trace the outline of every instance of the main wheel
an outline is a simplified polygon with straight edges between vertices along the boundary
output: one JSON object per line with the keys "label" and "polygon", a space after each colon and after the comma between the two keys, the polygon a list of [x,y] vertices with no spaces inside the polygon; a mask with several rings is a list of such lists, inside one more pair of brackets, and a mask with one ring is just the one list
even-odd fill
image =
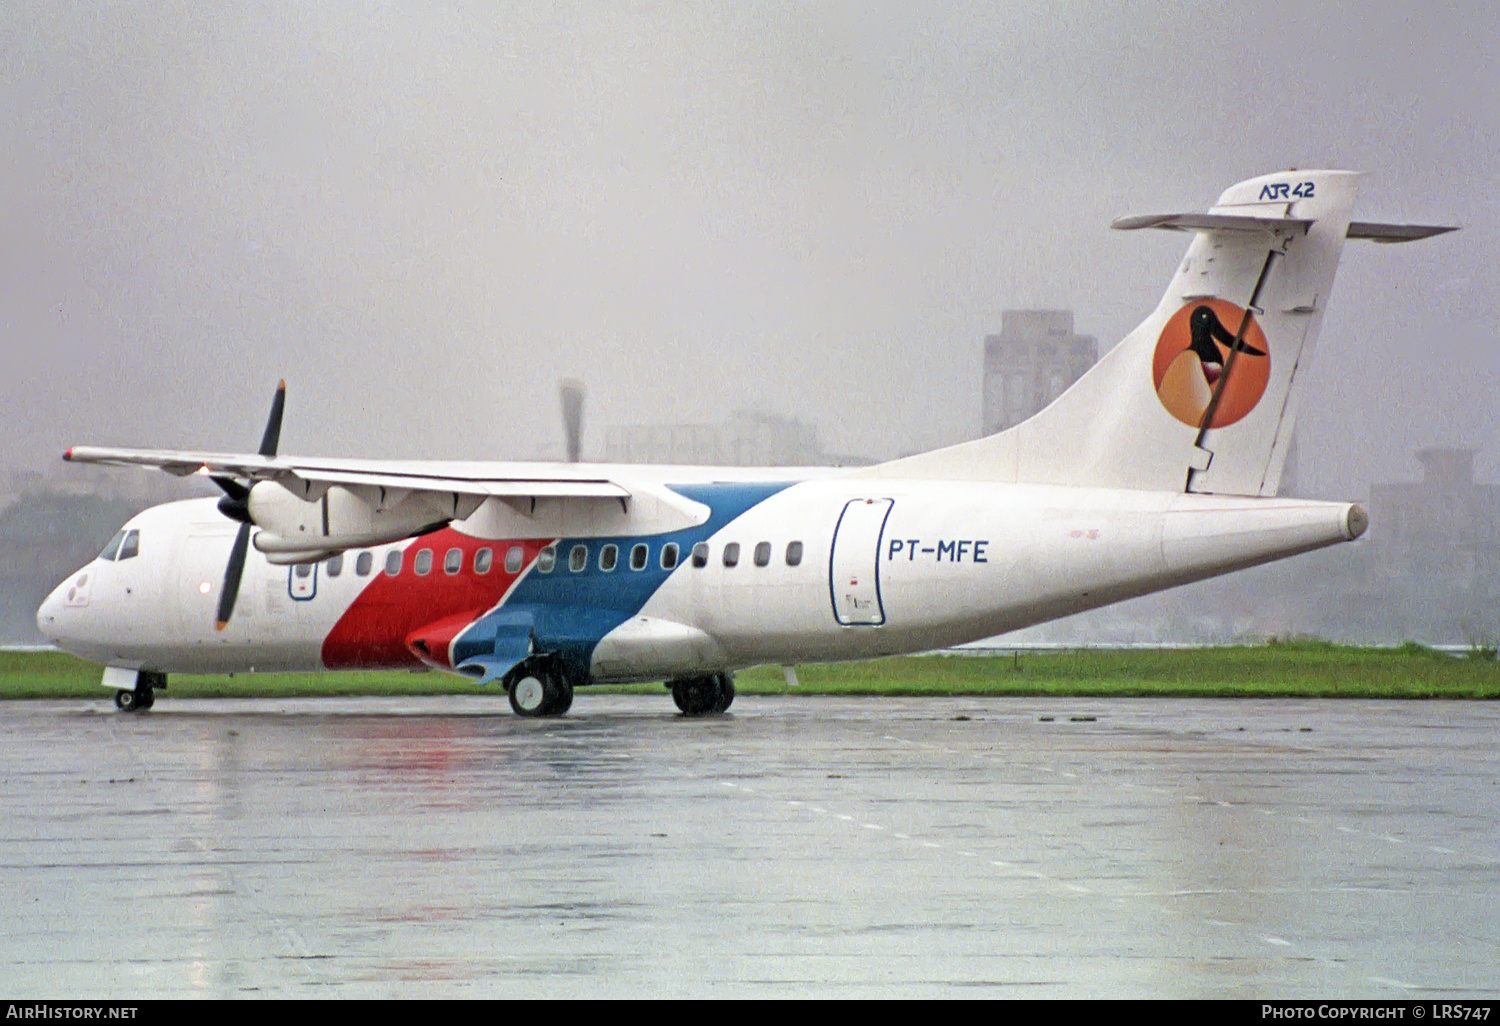
{"label": "main wheel", "polygon": [[[700,716],[712,712],[722,711],[716,707],[721,699],[722,691],[720,684],[721,675],[715,674],[680,679],[670,684],[676,706],[687,716]],[[732,702],[732,689],[729,697]]]}
{"label": "main wheel", "polygon": [[714,676],[717,682],[716,697],[711,709],[713,713],[724,713],[734,701],[735,690],[732,673],[724,672]]}
{"label": "main wheel", "polygon": [[547,714],[549,702],[549,691],[544,673],[533,670],[528,670],[520,675],[513,683],[509,692],[509,698],[513,711],[518,715],[525,717],[539,717]]}
{"label": "main wheel", "polygon": [[571,707],[574,696],[574,689],[571,682],[566,676],[559,674],[554,678],[557,685],[557,689],[553,705],[548,709],[548,714],[560,716],[568,712]]}
{"label": "main wheel", "polygon": [[135,691],[121,689],[116,692],[115,699],[115,705],[121,712],[134,712],[144,707],[140,697]]}
{"label": "main wheel", "polygon": [[512,681],[509,690],[510,705],[519,716],[534,717],[562,715],[571,707],[573,696],[572,682],[555,667],[542,662],[536,662],[522,667]]}

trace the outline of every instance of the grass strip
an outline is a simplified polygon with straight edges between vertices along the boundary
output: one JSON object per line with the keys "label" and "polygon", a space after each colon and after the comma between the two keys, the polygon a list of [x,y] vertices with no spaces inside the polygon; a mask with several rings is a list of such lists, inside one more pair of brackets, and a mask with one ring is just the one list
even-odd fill
{"label": "grass strip", "polygon": [[[800,688],[788,688],[779,667],[758,667],[736,674],[736,687],[741,694],[932,696],[1012,696],[1483,699],[1500,698],[1500,664],[1487,649],[1457,657],[1412,643],[1394,649],[1341,646],[1316,641],[1193,649],[1089,649],[974,655],[934,655],[797,667]],[[210,675],[172,675],[167,697],[292,697],[384,695],[465,694],[480,690],[464,678],[446,673],[366,672]],[[100,667],[59,652],[0,652],[0,699],[101,698]],[[663,694],[661,684],[601,686],[596,692]]]}

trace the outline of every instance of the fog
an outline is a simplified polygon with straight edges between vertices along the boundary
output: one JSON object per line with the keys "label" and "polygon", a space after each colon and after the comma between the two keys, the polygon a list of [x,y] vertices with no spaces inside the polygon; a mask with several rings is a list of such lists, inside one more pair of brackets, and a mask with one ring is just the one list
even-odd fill
{"label": "fog", "polygon": [[1300,493],[1361,498],[1373,482],[1415,477],[1414,448],[1473,446],[1480,480],[1495,479],[1496,312],[1497,5],[1386,2],[1353,15],[1340,3],[935,3],[517,4],[104,4],[49,1],[0,8],[0,146],[6,467],[49,468],[71,443],[253,449],[277,378],[290,382],[283,452],[395,457],[527,458],[561,453],[556,381],[576,376],[589,387],[585,458],[610,423],[716,420],[740,407],[816,421],[826,450],[883,457],[969,438],[979,431],[981,340],[1008,307],[1070,307],[1080,330],[1111,346],[1154,307],[1187,240],[1174,234],[1110,232],[1115,216],[1206,207],[1233,181],[1290,166],[1365,170],[1356,218],[1459,223],[1463,232],[1408,246],[1349,245],[1301,410]]}

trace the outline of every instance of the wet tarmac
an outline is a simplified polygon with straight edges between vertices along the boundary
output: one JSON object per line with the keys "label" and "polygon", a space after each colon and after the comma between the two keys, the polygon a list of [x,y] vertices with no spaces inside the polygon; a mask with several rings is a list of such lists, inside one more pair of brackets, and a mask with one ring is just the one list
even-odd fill
{"label": "wet tarmac", "polygon": [[128,997],[1065,996],[1446,998],[1500,993],[1500,704],[1435,702],[740,698],[728,717],[688,721],[663,697],[581,696],[563,720],[521,721],[500,698],[174,701],[168,692],[148,715],[126,716],[99,702],[0,702],[0,863],[0,997]]}

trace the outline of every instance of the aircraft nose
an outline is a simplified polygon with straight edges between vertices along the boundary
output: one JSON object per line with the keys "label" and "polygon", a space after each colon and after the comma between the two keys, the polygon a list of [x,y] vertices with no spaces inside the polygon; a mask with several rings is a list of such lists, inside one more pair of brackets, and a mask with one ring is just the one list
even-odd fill
{"label": "aircraft nose", "polygon": [[71,575],[53,590],[37,609],[36,620],[39,632],[49,641],[60,646],[71,634],[70,626],[76,626],[77,612],[88,605],[91,589],[92,568],[86,567]]}
{"label": "aircraft nose", "polygon": [[58,639],[60,631],[60,621],[64,606],[66,587],[66,582],[53,590],[41,604],[37,610],[36,621],[39,632],[48,640],[55,643]]}

